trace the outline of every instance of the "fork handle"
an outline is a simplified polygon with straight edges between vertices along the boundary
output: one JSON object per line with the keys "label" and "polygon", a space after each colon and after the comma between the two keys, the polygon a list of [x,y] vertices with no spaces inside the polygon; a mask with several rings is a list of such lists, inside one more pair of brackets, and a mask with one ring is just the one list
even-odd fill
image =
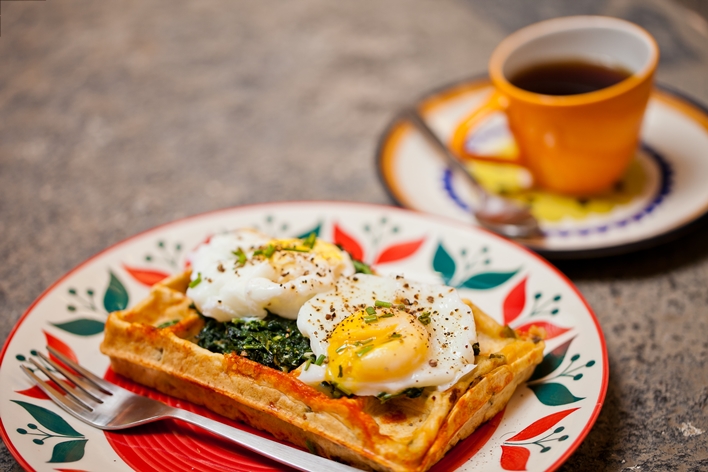
{"label": "fork handle", "polygon": [[166,416],[184,421],[202,428],[224,438],[232,441],[246,448],[280,463],[285,464],[295,469],[303,471],[351,472],[360,470],[283,444],[256,435],[230,426],[214,420],[180,409],[175,409]]}

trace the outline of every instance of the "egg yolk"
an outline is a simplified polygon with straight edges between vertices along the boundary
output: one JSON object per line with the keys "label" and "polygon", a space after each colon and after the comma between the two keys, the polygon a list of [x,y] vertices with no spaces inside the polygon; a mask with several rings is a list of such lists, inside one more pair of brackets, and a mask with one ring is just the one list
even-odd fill
{"label": "egg yolk", "polygon": [[311,247],[307,245],[306,240],[292,238],[290,239],[274,239],[269,243],[276,247],[283,248],[288,248],[284,250],[292,250],[296,252],[310,252],[315,253],[328,260],[339,261],[343,260],[342,252],[336,245],[317,239],[313,240],[313,245]]}
{"label": "egg yolk", "polygon": [[353,387],[362,382],[381,382],[405,377],[415,371],[426,359],[429,346],[430,335],[421,322],[406,312],[390,308],[383,309],[377,308],[374,315],[370,306],[368,311],[362,310],[348,317],[335,327],[331,335],[327,355],[329,361],[327,365],[326,379],[344,387]]}
{"label": "egg yolk", "polygon": [[311,262],[315,263],[320,270],[317,274],[312,274],[320,277],[324,277],[327,271],[336,267],[345,260],[341,250],[337,246],[317,239],[312,247],[305,245],[304,241],[300,239],[275,239],[269,242],[269,246],[276,248],[271,256],[267,258],[272,267],[279,271],[281,276],[277,281],[281,283],[287,282],[297,276],[301,275],[302,259],[311,259]]}

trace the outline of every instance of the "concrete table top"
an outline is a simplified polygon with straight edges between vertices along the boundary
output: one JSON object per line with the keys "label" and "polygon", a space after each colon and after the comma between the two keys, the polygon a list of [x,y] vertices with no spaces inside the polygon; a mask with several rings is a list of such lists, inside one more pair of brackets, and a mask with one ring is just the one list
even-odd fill
{"label": "concrete table top", "polygon": [[[403,0],[342,2],[303,0],[296,2],[199,0],[97,2],[86,0],[55,0],[44,2],[2,2],[0,56],[0,342],[4,343],[14,324],[37,296],[67,271],[106,247],[156,225],[210,210],[259,202],[294,200],[338,200],[392,204],[375,171],[374,153],[378,137],[397,110],[430,89],[484,72],[489,54],[502,37],[523,26],[550,17],[582,13],[618,16],[640,23],[656,36],[663,53],[657,80],[708,103],[708,24],[701,16],[666,1],[616,0],[561,1]],[[618,257],[556,263],[590,302],[605,333],[610,361],[610,379],[605,406],[589,436],[561,471],[628,470],[708,471],[708,224],[700,221],[689,233],[659,247]],[[0,443],[0,470],[21,470],[4,445]]]}

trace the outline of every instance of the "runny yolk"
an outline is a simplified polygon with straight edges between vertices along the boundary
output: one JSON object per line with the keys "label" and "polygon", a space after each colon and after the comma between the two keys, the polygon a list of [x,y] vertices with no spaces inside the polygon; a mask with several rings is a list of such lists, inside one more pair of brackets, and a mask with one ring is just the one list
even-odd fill
{"label": "runny yolk", "polygon": [[329,340],[327,356],[329,361],[325,378],[342,386],[351,388],[363,383],[402,379],[411,374],[427,357],[430,336],[424,325],[413,316],[405,312],[390,308],[383,309],[377,308],[375,317],[363,310],[355,313],[344,320],[334,329]]}

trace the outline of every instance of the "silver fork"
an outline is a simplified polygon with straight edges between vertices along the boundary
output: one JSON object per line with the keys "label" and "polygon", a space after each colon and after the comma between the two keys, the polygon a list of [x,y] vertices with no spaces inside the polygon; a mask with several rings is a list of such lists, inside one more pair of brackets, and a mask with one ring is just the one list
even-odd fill
{"label": "silver fork", "polygon": [[45,375],[66,392],[65,396],[39,377],[30,369],[23,365],[22,369],[57,405],[78,419],[90,425],[103,430],[120,430],[168,418],[179,419],[200,427],[238,444],[252,451],[299,470],[308,471],[353,471],[360,470],[258,436],[184,410],[171,407],[161,402],[138,395],[100,378],[71,360],[48,345],[47,350],[65,365],[74,370],[78,375],[71,372],[63,366],[41,353],[37,354],[42,360],[62,374],[73,386],[67,384],[45,366],[30,357],[30,361]]}

